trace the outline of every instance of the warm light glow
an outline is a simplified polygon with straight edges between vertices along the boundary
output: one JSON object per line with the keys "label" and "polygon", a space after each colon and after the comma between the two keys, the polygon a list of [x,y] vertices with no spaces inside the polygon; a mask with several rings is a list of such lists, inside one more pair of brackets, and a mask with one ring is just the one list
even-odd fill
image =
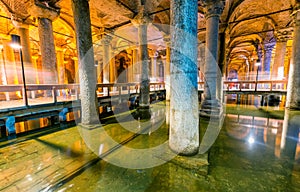
{"label": "warm light glow", "polygon": [[14,49],[21,49],[22,47],[22,46],[16,43],[11,43],[10,46]]}
{"label": "warm light glow", "polygon": [[1,43],[0,45],[0,49],[1,51],[4,47]]}

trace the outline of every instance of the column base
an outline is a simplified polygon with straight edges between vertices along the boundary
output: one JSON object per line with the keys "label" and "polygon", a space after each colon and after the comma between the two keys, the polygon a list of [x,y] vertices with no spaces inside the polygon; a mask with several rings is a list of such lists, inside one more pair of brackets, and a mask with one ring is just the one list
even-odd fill
{"label": "column base", "polygon": [[146,120],[151,118],[151,113],[150,106],[139,106],[137,109],[135,117],[138,118],[140,118],[140,120]]}
{"label": "column base", "polygon": [[223,107],[219,100],[205,100],[201,103],[200,116],[203,117],[220,117],[222,115],[223,111]]}

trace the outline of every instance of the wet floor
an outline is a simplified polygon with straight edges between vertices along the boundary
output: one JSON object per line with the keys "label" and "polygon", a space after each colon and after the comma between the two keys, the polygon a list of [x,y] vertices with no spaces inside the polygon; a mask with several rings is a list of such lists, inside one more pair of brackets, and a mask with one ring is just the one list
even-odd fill
{"label": "wet floor", "polygon": [[[300,191],[300,144],[299,140],[300,112],[286,111],[282,109],[265,107],[261,108],[230,105],[226,106],[226,113],[222,128],[211,148],[208,152],[208,174],[203,176],[196,171],[174,163],[171,159],[175,156],[165,146],[168,139],[168,130],[165,124],[165,109],[163,103],[156,103],[152,108],[155,118],[147,122],[133,119],[130,115],[120,115],[115,118],[108,118],[102,122],[102,126],[84,129],[80,126],[62,130],[47,135],[26,140],[17,140],[9,145],[3,145],[0,149],[0,191],[112,191],[116,192],[123,191],[230,191]],[[201,137],[210,123],[208,119],[201,119]],[[168,159],[158,158],[169,153]]]}

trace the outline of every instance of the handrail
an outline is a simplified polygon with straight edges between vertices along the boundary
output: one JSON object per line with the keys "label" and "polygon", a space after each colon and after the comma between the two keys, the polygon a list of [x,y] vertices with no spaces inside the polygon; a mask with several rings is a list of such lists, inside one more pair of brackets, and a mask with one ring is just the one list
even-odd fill
{"label": "handrail", "polygon": [[[80,88],[79,90],[80,86],[79,84],[27,84],[26,87],[27,94],[28,94],[32,93],[34,96],[36,91],[50,91],[52,92],[51,97],[52,95],[52,103],[57,103],[60,91],[63,90],[72,90],[72,96],[75,96],[75,100],[79,100]],[[132,94],[131,90],[134,90],[133,94],[134,93],[138,93],[140,87],[139,83],[107,83],[101,84],[103,83],[99,84],[94,85],[96,86],[97,96],[112,96],[112,90],[114,94],[115,95],[119,95],[121,98],[121,95],[125,93],[122,91],[125,86],[128,94]],[[18,92],[18,91],[22,92],[22,96],[24,93],[23,85],[0,85],[0,93]],[[152,91],[156,91],[164,89],[164,83],[160,83],[156,82],[154,83],[150,83],[150,88]],[[28,101],[24,101],[25,104]],[[112,88],[116,88],[115,90]],[[64,94],[66,94],[65,91]]]}
{"label": "handrail", "polygon": [[[258,90],[268,91],[272,92],[273,90],[280,91],[286,90],[287,86],[287,80],[261,80],[257,81],[253,80],[242,80],[240,81],[224,81],[223,86],[224,90],[229,91],[258,91],[254,88],[258,87]],[[26,84],[26,90],[28,94],[33,93],[37,91],[51,91],[53,100],[52,100],[55,104],[58,100],[58,98],[61,94],[60,90],[72,90],[72,96],[75,96],[75,100],[79,99],[80,89],[79,84]],[[119,95],[124,94],[124,91],[127,91],[127,94],[130,94],[132,90],[136,90],[132,93],[138,93],[140,88],[140,84],[135,82],[131,83],[106,83],[96,84],[97,96],[105,96]],[[0,92],[5,93],[12,92],[16,92],[21,91],[24,95],[23,85],[0,85]],[[152,91],[156,91],[160,90],[165,89],[165,84],[162,82],[150,82],[150,88]],[[204,82],[198,82],[198,89],[203,91],[204,87]],[[281,87],[276,89],[276,86]]]}

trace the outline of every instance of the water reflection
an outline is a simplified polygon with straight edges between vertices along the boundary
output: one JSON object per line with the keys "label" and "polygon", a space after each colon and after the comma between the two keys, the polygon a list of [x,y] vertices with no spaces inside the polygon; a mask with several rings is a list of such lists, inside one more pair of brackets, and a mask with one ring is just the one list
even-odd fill
{"label": "water reflection", "polygon": [[229,114],[226,115],[225,128],[226,134],[232,138],[239,140],[244,141],[245,145],[247,148],[247,156],[251,155],[258,158],[258,156],[254,156],[250,151],[254,151],[258,154],[261,154],[263,158],[269,162],[275,162],[276,160],[280,161],[280,164],[274,164],[281,169],[275,171],[283,171],[287,172],[287,179],[289,179],[291,183],[299,183],[300,173],[300,119],[300,111],[296,111],[285,109],[283,119],[270,118],[266,113],[266,117],[249,115]]}
{"label": "water reflection", "polygon": [[299,150],[300,141],[299,143],[300,112],[290,110],[286,109],[285,112],[284,119],[276,119],[268,117],[262,117],[246,115],[232,114],[227,114],[226,119],[225,128],[228,135],[236,139],[243,140],[250,143],[262,144],[274,149],[274,153],[278,158],[284,151],[290,156],[294,156],[296,159],[296,151],[300,151]]}

